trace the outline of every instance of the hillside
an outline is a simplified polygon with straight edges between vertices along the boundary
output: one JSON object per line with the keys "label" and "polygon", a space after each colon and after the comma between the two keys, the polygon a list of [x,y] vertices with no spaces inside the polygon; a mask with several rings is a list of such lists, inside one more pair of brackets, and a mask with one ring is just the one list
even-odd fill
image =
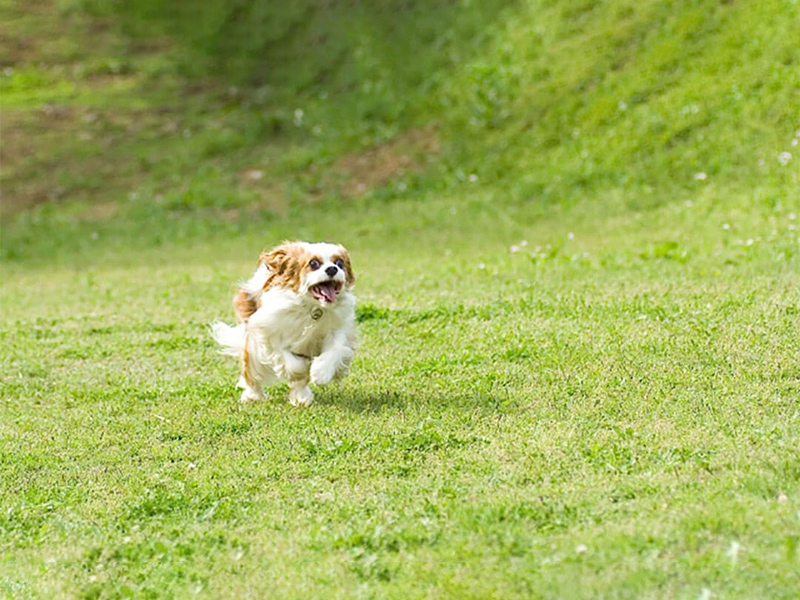
{"label": "hillside", "polygon": [[[604,213],[646,208],[711,193],[723,199],[733,192],[759,198],[765,184],[786,191],[797,189],[798,161],[783,161],[796,147],[799,48],[793,41],[794,3],[688,3],[675,7],[656,2],[434,3],[433,8],[388,1],[376,12],[356,2],[334,4],[315,12],[312,2],[277,11],[264,1],[235,9],[208,2],[189,24],[193,3],[175,3],[169,12],[146,0],[118,4],[89,0],[83,4],[40,1],[25,10],[12,4],[4,9],[12,26],[4,36],[3,113],[4,251],[8,255],[49,253],[51,248],[28,244],[33,218],[37,232],[53,224],[52,240],[59,239],[62,219],[81,232],[83,224],[140,232],[142,221],[217,219],[253,224],[252,213],[283,216],[299,205],[321,207],[355,199],[373,207],[377,202],[446,196],[457,200],[479,188],[503,199],[491,203],[543,212],[562,205],[602,204]],[[46,209],[14,218],[19,211],[44,204]],[[759,202],[786,202],[779,195]]]}

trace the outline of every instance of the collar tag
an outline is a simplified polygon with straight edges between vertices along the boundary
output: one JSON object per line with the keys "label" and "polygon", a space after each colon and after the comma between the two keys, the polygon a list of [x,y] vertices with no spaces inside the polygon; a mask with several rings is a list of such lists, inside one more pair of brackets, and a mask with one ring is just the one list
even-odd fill
{"label": "collar tag", "polygon": [[312,320],[316,321],[320,319],[323,314],[323,310],[319,307],[315,307],[311,312],[311,316]]}

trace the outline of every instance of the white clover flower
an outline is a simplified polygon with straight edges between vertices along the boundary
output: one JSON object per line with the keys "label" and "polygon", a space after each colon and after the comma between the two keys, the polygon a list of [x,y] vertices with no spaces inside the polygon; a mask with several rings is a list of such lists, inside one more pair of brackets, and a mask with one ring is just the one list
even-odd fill
{"label": "white clover flower", "polygon": [[520,251],[520,247],[519,246],[515,244],[510,247],[510,252],[512,253],[516,253]]}
{"label": "white clover flower", "polygon": [[698,181],[703,181],[707,179],[707,174],[704,172],[699,172],[694,175],[694,179]]}
{"label": "white clover flower", "polygon": [[785,166],[789,163],[792,158],[792,157],[791,153],[787,152],[782,152],[778,157],[778,162],[782,165],[780,166]]}
{"label": "white clover flower", "polygon": [[737,541],[733,540],[730,545],[726,553],[729,558],[731,559],[731,563],[733,564],[737,563],[738,555],[742,548],[741,544]]}
{"label": "white clover flower", "polygon": [[264,175],[263,171],[256,169],[249,169],[243,172],[243,177],[250,181],[258,181],[262,179]]}

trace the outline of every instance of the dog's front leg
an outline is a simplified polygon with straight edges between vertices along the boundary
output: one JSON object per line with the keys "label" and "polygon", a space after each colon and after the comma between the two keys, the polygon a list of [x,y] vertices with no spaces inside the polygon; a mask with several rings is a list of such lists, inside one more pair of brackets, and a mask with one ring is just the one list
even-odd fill
{"label": "dog's front leg", "polygon": [[309,380],[306,378],[289,382],[290,389],[289,398],[290,403],[294,406],[308,406],[313,402],[314,396],[312,391],[308,386]]}
{"label": "dog's front leg", "polygon": [[309,358],[297,355],[288,351],[282,351],[283,367],[283,375],[288,381],[290,389],[289,398],[291,404],[295,406],[309,406],[313,401],[313,393],[308,386],[309,382],[309,369],[311,362]]}
{"label": "dog's front leg", "polygon": [[322,353],[312,361],[310,372],[312,382],[318,385],[325,385],[329,383],[336,377],[340,377],[346,374],[355,353],[348,343],[347,337],[341,330],[331,334],[324,343]]}
{"label": "dog's front leg", "polygon": [[283,368],[279,375],[290,381],[302,379],[308,379],[308,375],[311,362],[310,358],[298,355],[288,351],[281,351],[281,356],[283,363]]}

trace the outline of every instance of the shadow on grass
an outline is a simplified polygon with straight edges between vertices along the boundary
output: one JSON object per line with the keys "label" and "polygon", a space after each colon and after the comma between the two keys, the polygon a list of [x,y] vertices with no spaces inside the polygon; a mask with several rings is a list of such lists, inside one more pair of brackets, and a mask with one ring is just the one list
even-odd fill
{"label": "shadow on grass", "polygon": [[502,413],[516,406],[516,402],[507,397],[502,398],[497,395],[488,395],[484,393],[454,393],[446,396],[422,395],[401,389],[391,390],[357,390],[340,388],[315,389],[317,405],[339,407],[354,413],[369,413],[378,414],[388,410],[396,410],[411,409],[438,413],[444,408],[457,408],[463,410],[476,410],[486,413]]}
{"label": "shadow on grass", "polygon": [[333,387],[316,391],[316,400],[320,405],[341,407],[355,413],[370,413],[377,414],[386,410],[401,409],[407,406],[410,398],[399,390],[356,390]]}

